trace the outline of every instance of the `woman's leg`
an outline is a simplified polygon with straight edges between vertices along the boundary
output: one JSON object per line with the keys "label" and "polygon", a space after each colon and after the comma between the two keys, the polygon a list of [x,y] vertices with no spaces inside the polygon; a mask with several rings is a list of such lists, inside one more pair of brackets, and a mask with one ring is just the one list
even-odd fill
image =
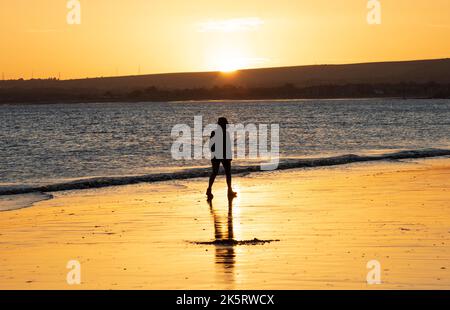
{"label": "woman's leg", "polygon": [[219,171],[220,163],[220,161],[214,160],[211,161],[212,165],[212,173],[210,177],[209,182],[208,191],[206,192],[210,193],[216,177]]}
{"label": "woman's leg", "polygon": [[229,192],[230,191],[232,191],[232,183],[231,166],[231,161],[229,160],[223,160],[222,163],[223,166],[225,171],[226,176],[226,180]]}

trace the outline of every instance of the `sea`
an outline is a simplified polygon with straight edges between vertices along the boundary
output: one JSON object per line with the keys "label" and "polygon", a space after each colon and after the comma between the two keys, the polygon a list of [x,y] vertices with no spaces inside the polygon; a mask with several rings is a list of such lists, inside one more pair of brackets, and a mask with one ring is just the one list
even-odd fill
{"label": "sea", "polygon": [[[182,102],[132,102],[53,104],[26,104],[0,105],[0,195],[7,195],[65,190],[191,178],[208,176],[210,161],[206,158],[193,158],[175,159],[172,151],[176,138],[173,131],[180,125],[194,130],[194,118],[201,118],[203,126],[216,123],[219,117],[226,117],[231,124],[275,126],[279,126],[279,169],[306,167],[310,168],[364,161],[381,160],[393,160],[450,155],[450,100],[427,99],[341,99],[333,100],[196,101]],[[233,160],[233,168],[236,173],[260,171],[258,159],[241,157]],[[267,142],[270,151],[271,142],[269,133]],[[200,143],[205,143],[206,135]]]}

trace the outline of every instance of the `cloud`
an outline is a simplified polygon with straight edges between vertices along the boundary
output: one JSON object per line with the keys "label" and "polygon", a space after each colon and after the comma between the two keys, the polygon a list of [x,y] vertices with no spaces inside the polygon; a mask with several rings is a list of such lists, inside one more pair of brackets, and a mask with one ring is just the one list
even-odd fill
{"label": "cloud", "polygon": [[228,33],[233,32],[254,31],[259,29],[260,26],[264,24],[264,22],[262,19],[255,17],[251,17],[247,18],[239,18],[223,20],[212,20],[200,23],[199,24],[199,32],[224,32]]}

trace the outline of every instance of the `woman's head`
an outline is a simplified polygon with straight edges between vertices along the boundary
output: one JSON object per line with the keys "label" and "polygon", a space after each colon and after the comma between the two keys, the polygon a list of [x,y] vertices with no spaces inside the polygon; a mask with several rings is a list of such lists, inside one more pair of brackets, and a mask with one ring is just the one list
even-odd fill
{"label": "woman's head", "polygon": [[218,120],[218,125],[222,127],[223,128],[225,128],[227,124],[229,124],[227,119],[224,117],[220,117]]}

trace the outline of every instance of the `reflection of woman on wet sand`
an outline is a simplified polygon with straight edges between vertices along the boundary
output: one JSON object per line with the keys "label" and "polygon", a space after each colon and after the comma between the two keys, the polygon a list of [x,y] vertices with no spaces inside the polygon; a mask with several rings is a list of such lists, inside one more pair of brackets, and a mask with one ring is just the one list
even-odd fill
{"label": "reflection of woman on wet sand", "polygon": [[215,238],[214,242],[215,248],[215,257],[217,266],[221,266],[225,269],[222,273],[227,283],[232,284],[234,281],[234,269],[236,257],[235,249],[236,243],[235,245],[233,226],[233,207],[232,203],[233,199],[231,198],[228,202],[228,213],[226,219],[222,216],[220,216],[214,208],[211,200],[208,200],[210,210],[214,223],[214,230]]}
{"label": "reflection of woman on wet sand", "polygon": [[[228,122],[226,118],[222,117],[218,119],[218,126],[217,130],[211,133],[211,151],[212,155],[211,159],[212,167],[212,173],[209,180],[209,185],[206,193],[208,200],[213,199],[212,188],[216,177],[219,171],[220,163],[224,167],[228,189],[228,197],[230,198],[234,197],[238,194],[232,190],[231,162],[232,161],[231,146],[231,139],[227,129]],[[221,130],[221,134],[222,138],[221,141],[216,141],[220,139],[220,135],[215,132]],[[216,136],[216,140],[212,139]]]}
{"label": "reflection of woman on wet sand", "polygon": [[[221,219],[216,213],[213,207],[212,201],[208,201],[208,206],[209,204],[211,214],[213,217],[214,222],[215,240],[217,242],[221,242],[225,244],[229,241],[234,241],[233,220],[233,200],[231,197],[228,201],[228,214],[226,224]],[[226,228],[226,233],[223,232],[223,228]]]}

